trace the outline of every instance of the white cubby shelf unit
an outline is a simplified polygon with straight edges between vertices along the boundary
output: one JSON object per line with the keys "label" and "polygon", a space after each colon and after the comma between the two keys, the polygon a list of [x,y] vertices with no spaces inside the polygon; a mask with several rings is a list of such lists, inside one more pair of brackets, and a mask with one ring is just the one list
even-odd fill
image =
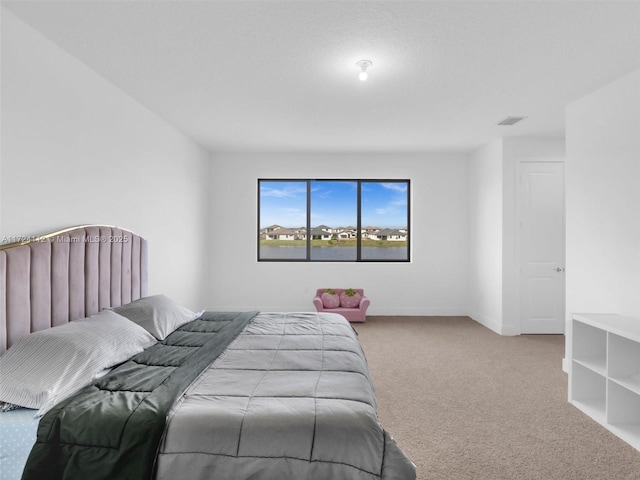
{"label": "white cubby shelf unit", "polygon": [[569,381],[569,400],[572,404],[638,450],[640,450],[640,320],[613,314],[573,314],[572,319],[572,354]]}

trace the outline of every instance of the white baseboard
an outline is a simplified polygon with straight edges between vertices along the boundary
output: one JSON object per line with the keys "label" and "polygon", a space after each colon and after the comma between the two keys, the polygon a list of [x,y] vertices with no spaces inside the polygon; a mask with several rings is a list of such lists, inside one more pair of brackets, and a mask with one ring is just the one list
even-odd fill
{"label": "white baseboard", "polygon": [[500,334],[506,336],[512,336],[521,335],[522,333],[519,327],[514,326],[510,325],[505,325],[501,326]]}
{"label": "white baseboard", "polygon": [[520,329],[516,327],[511,325],[502,325],[481,315],[469,315],[473,320],[477,322],[496,333],[503,336],[515,336],[521,334]]}
{"label": "white baseboard", "polygon": [[370,307],[367,312],[367,315],[378,316],[468,316],[466,309],[461,307],[457,307],[451,308],[447,307],[443,308],[433,307],[393,307],[389,308],[379,307]]}
{"label": "white baseboard", "polygon": [[502,334],[501,333],[500,325],[480,315],[471,315],[470,318],[493,331],[498,334]]}

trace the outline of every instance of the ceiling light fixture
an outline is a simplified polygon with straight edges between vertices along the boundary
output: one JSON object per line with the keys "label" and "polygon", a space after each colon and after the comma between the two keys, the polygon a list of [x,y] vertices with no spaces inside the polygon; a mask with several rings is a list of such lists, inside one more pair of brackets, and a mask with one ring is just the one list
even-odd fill
{"label": "ceiling light fixture", "polygon": [[359,74],[359,79],[362,81],[366,81],[368,77],[367,69],[372,66],[372,62],[369,60],[361,60],[357,62],[356,61],[356,66],[358,66],[361,70]]}

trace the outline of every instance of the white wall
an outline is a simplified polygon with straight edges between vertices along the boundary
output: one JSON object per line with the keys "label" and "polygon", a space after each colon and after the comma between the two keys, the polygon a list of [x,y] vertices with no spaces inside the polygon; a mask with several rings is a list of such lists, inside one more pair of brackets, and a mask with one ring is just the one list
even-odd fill
{"label": "white wall", "polygon": [[469,231],[470,259],[469,292],[469,314],[473,319],[495,331],[500,331],[502,323],[503,276],[502,271],[503,229],[503,145],[500,139],[471,153],[469,164]]}
{"label": "white wall", "polygon": [[569,317],[573,312],[594,313],[613,313],[635,317],[640,323],[640,69],[569,105],[566,110],[567,124],[567,274],[567,310]]}
{"label": "white wall", "polygon": [[564,139],[553,137],[508,137],[493,142],[471,153],[469,162],[470,236],[470,261],[469,314],[476,321],[501,334],[514,335],[521,333],[520,314],[519,283],[520,261],[518,251],[516,199],[518,164],[524,162],[564,161],[565,149]]}
{"label": "white wall", "polygon": [[98,223],[115,225],[132,230],[148,239],[150,247],[150,293],[164,293],[193,308],[201,308],[206,274],[206,243],[207,199],[204,194],[209,155],[189,139],[4,9],[2,15],[2,128],[0,199],[1,236],[32,235],[80,224]]}
{"label": "white wall", "polygon": [[[363,287],[371,300],[370,315],[467,315],[468,229],[467,156],[448,154],[407,155],[399,154],[228,154],[214,156],[211,176],[212,226],[212,252],[209,308],[231,309],[292,310],[313,311],[312,297],[318,287]],[[412,263],[291,263],[257,262],[257,178],[407,178],[411,180],[412,198]]]}

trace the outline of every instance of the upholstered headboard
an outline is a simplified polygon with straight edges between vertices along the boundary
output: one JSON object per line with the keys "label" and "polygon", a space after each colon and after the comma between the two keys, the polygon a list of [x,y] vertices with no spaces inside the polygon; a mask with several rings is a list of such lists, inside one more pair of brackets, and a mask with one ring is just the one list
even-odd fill
{"label": "upholstered headboard", "polygon": [[0,246],[0,355],[22,336],[94,314],[105,308],[122,305],[147,295],[148,280],[147,273],[147,240],[129,231],[110,226],[90,225],[71,228],[8,245]]}

